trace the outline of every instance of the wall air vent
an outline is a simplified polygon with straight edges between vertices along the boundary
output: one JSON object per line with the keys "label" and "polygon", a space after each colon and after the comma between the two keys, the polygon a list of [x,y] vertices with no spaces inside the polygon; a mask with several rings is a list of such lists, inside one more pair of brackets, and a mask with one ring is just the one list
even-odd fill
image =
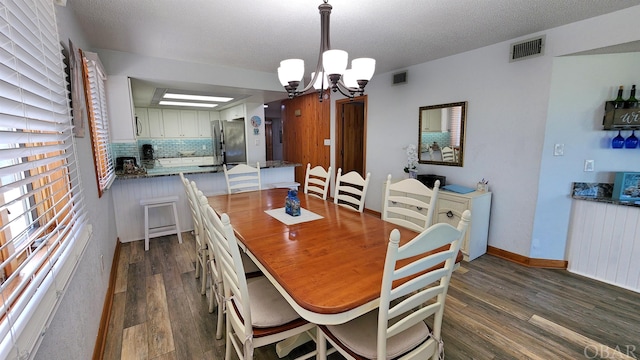
{"label": "wall air vent", "polygon": [[407,83],[407,71],[404,71],[399,73],[393,74],[393,78],[392,83],[394,85],[404,84]]}
{"label": "wall air vent", "polygon": [[513,62],[530,58],[543,55],[544,51],[545,39],[546,35],[542,35],[542,36],[535,38],[522,41],[511,44],[510,49],[510,58],[509,62]]}

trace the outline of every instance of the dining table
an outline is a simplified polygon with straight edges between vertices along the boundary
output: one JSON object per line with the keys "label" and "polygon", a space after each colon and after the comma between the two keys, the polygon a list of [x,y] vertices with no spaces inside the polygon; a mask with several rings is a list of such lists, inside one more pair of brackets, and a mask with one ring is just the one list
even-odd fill
{"label": "dining table", "polygon": [[[308,194],[298,193],[302,215],[295,217],[286,214],[284,208],[289,189],[263,189],[265,190],[209,196],[208,202],[218,215],[227,214],[241,247],[249,256],[301,317],[313,323],[328,325],[345,323],[378,307],[384,265],[390,233],[394,229],[399,229],[401,237],[400,245],[412,240],[418,233],[388,222],[370,213],[361,213]],[[463,260],[460,251],[455,262]]]}

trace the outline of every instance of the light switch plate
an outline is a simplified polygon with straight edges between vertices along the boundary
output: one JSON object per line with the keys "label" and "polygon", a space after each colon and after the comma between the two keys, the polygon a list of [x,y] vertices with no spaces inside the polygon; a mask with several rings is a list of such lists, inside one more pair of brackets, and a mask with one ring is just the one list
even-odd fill
{"label": "light switch plate", "polygon": [[554,156],[563,156],[564,154],[564,144],[555,144],[554,149]]}
{"label": "light switch plate", "polygon": [[590,172],[594,171],[594,160],[585,160],[584,167],[584,171],[586,172]]}
{"label": "light switch plate", "polygon": [[324,145],[327,146],[331,146],[331,139],[324,139]]}

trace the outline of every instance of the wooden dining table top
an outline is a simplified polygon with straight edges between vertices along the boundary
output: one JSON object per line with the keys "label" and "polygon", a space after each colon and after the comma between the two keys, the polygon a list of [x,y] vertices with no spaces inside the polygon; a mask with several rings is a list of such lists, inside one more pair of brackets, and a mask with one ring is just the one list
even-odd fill
{"label": "wooden dining table top", "polygon": [[[208,202],[218,215],[227,214],[242,246],[301,316],[312,322],[328,324],[345,322],[377,307],[379,298],[383,270],[390,233],[397,228],[401,235],[401,245],[411,240],[418,233],[385,221],[371,214],[357,212],[324,200],[298,192],[302,211],[311,211],[323,218],[293,225],[287,225],[268,214],[264,210],[283,208],[288,189],[267,189],[267,190],[210,196]],[[459,252],[457,262],[461,261],[463,255]]]}

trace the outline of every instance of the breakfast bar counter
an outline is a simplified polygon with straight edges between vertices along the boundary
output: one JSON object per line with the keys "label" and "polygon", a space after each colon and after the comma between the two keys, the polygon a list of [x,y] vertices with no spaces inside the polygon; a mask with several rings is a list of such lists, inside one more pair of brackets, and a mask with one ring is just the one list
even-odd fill
{"label": "breakfast bar counter", "polygon": [[620,201],[613,199],[613,184],[599,183],[574,183],[572,195],[573,200],[568,235],[568,246],[567,250],[568,270],[574,273],[628,289],[633,291],[640,292],[640,262],[636,261],[640,256],[640,202],[626,201]]}
{"label": "breakfast bar counter", "polygon": [[[207,196],[226,193],[227,189],[226,182],[222,166],[181,166],[179,167],[155,167],[144,172],[131,174],[117,173],[117,177],[109,191],[113,200],[117,235],[121,242],[127,242],[144,239],[144,216],[143,209],[140,205],[140,200],[146,198],[173,196],[178,196],[178,214],[182,231],[193,230],[191,214],[181,181],[178,175],[182,172],[190,181],[195,181],[199,188]],[[295,182],[295,167],[301,164],[283,161],[267,161],[263,166],[261,162],[261,183],[263,188],[268,188],[271,184]],[[173,216],[170,211],[163,212],[162,209],[158,209],[150,221],[150,228],[163,224],[172,223]]]}

